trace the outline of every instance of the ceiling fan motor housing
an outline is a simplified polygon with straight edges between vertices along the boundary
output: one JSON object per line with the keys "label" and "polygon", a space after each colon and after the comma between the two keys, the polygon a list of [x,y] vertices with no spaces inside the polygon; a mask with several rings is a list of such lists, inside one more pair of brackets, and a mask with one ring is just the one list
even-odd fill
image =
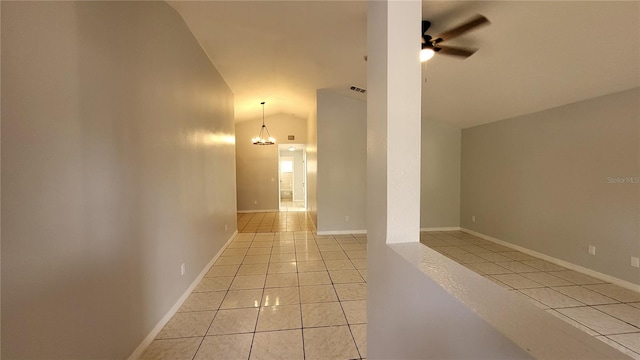
{"label": "ceiling fan motor housing", "polygon": [[432,39],[434,38],[430,35],[426,34],[431,25],[430,21],[423,20],[422,23],[422,49],[428,48],[434,50],[434,51],[438,51],[441,49],[437,47],[435,45],[443,40],[440,38]]}
{"label": "ceiling fan motor housing", "polygon": [[480,26],[490,24],[489,20],[485,17],[481,15],[477,15],[469,21],[435,37],[426,34],[431,25],[430,21],[422,20],[421,49],[430,49],[436,52],[441,52],[442,54],[462,57],[466,58],[474,54],[477,49],[472,49],[450,46],[439,45],[441,42],[455,38],[464,34]]}

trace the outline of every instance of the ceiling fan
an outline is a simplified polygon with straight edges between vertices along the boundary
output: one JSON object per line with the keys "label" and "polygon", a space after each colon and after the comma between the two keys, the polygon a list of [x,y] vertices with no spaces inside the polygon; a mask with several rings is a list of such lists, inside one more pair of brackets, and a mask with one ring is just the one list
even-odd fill
{"label": "ceiling fan", "polygon": [[475,17],[468,21],[435,37],[426,34],[431,25],[431,21],[422,21],[422,49],[420,53],[420,60],[423,62],[429,60],[436,53],[440,53],[445,55],[456,56],[466,58],[474,54],[478,49],[472,49],[442,45],[441,43],[460,36],[478,27],[490,24],[490,21],[485,17],[481,15],[476,15]]}

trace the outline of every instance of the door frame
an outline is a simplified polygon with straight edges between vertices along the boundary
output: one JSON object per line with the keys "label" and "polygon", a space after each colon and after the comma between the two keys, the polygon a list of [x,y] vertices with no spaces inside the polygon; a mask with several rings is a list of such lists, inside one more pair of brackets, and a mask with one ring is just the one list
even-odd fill
{"label": "door frame", "polygon": [[[286,155],[290,152],[288,148],[293,147],[297,150],[302,150],[302,158],[303,164],[302,168],[303,182],[302,180],[303,191],[304,209],[306,212],[307,206],[307,175],[306,152],[306,144],[278,144],[278,157],[277,161],[278,165],[278,209],[281,210],[282,203],[281,192],[281,159],[284,157],[291,157]],[[293,175],[294,179],[293,183],[292,196],[292,202],[293,200],[293,194],[295,191],[295,169]],[[295,168],[295,161],[294,163],[294,170]]]}

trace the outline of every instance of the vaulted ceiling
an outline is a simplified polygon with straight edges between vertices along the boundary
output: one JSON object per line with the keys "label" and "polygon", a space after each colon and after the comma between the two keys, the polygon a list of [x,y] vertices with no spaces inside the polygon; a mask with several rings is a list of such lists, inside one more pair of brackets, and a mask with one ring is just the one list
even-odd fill
{"label": "vaulted ceiling", "polygon": [[[423,67],[423,117],[448,123],[463,128],[525,114],[630,88],[640,86],[640,1],[423,1],[423,18],[433,22],[429,34],[435,35],[464,21],[478,13],[485,15],[493,23],[447,43],[481,48],[475,55],[463,60],[438,54]],[[236,121],[261,117],[260,101],[266,101],[266,114],[282,113],[306,118],[313,107],[316,89],[333,88],[348,94],[350,85],[366,87],[366,1],[176,1],[170,3],[182,16],[235,95]]]}

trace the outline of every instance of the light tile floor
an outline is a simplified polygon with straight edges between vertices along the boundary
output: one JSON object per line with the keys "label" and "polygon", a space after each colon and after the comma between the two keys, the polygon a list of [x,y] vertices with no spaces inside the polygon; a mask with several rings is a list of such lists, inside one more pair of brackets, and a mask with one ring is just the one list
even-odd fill
{"label": "light tile floor", "polygon": [[314,359],[318,358],[347,359],[360,359],[366,357],[366,235],[316,236],[310,231],[273,233],[240,233],[230,244],[178,312],[158,335],[143,355],[143,359]]}
{"label": "light tile floor", "polygon": [[430,232],[421,234],[421,242],[435,250],[501,286],[525,298],[546,311],[636,359],[640,359],[640,293],[635,292],[565,268],[460,231],[450,232]]}
{"label": "light tile floor", "polygon": [[244,213],[239,213],[237,216],[238,231],[241,233],[263,233],[276,232],[299,231],[311,231],[315,230],[312,222],[309,217],[307,212],[303,211],[282,211],[280,212]]}
{"label": "light tile floor", "polygon": [[292,211],[298,212],[302,211],[306,211],[305,205],[305,201],[287,201],[283,199],[281,199],[280,204],[280,210],[281,212]]}
{"label": "light tile floor", "polygon": [[[366,235],[317,236],[311,231],[244,233],[238,234],[176,314],[159,334],[143,355],[143,359],[357,359],[366,358]],[[640,359],[640,294],[558,266],[462,232],[423,232],[420,239],[424,244],[530,301],[552,314],[636,359]]]}

